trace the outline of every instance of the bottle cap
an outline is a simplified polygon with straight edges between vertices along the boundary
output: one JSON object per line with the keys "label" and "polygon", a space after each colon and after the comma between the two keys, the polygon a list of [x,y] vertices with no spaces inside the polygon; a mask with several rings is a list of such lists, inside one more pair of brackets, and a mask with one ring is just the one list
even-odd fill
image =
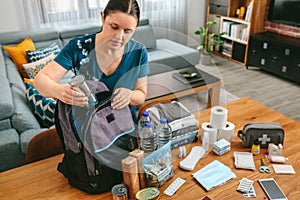
{"label": "bottle cap", "polygon": [[160,121],[160,123],[165,124],[167,123],[167,119],[165,118],[161,118]]}
{"label": "bottle cap", "polygon": [[143,116],[148,117],[149,116],[149,112],[145,111],[142,113]]}
{"label": "bottle cap", "polygon": [[257,138],[254,142],[255,145],[260,145],[260,142]]}
{"label": "bottle cap", "polygon": [[145,127],[151,127],[152,125],[152,123],[150,122],[145,122],[144,126],[145,124]]}

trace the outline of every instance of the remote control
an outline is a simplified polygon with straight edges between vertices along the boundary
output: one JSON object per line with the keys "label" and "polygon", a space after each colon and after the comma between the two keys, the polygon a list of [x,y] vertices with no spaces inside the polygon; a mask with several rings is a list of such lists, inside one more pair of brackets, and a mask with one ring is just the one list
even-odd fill
{"label": "remote control", "polygon": [[183,160],[179,163],[180,168],[191,171],[192,170],[193,170],[198,161],[202,158],[206,151],[205,150],[202,146],[194,146],[188,156]]}
{"label": "remote control", "polygon": [[167,196],[172,196],[183,184],[185,181],[185,180],[179,177],[178,177],[164,190],[164,194],[169,195]]}

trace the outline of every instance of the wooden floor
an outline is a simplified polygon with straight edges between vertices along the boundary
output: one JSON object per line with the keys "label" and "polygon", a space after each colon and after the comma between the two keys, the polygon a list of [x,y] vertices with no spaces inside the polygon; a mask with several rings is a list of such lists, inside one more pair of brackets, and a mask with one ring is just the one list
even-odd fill
{"label": "wooden floor", "polygon": [[223,89],[238,97],[249,97],[291,118],[299,122],[300,122],[300,85],[286,79],[281,78],[277,76],[254,67],[249,67],[248,71],[245,66],[243,66],[220,57],[213,54],[213,64],[208,66],[196,66],[200,68],[200,69],[215,75],[221,79]]}

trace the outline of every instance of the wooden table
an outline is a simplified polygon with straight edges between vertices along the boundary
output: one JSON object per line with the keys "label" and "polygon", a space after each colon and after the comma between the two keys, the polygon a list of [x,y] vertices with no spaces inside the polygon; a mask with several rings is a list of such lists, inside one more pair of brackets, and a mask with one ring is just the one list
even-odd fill
{"label": "wooden table", "polygon": [[[205,72],[194,67],[189,67],[191,68],[186,68],[181,70],[174,70],[154,75],[148,77],[148,92],[145,103],[141,106],[143,106],[154,101],[167,100],[171,100],[203,91],[208,91],[208,108],[219,104],[220,94],[220,79],[217,78]],[[178,73],[181,71],[188,71],[192,68],[198,70],[198,71],[204,79],[201,81],[190,84],[185,84],[172,77],[173,73]]]}
{"label": "wooden table", "polygon": [[[175,176],[159,189],[162,193],[176,177],[180,177],[186,180],[183,186],[171,197],[162,194],[161,199],[176,199],[201,200],[205,195],[215,200],[243,199],[242,194],[236,191],[240,179],[244,177],[253,180],[256,193],[259,200],[266,199],[266,196],[256,180],[263,178],[273,177],[290,200],[300,199],[300,144],[299,140],[300,136],[300,123],[297,122],[283,115],[248,98],[243,98],[224,105],[229,110],[228,121],[233,122],[236,126],[235,134],[246,122],[255,122],[276,121],[280,123],[285,130],[285,134],[283,155],[289,158],[290,163],[294,168],[297,174],[291,175],[283,175],[275,174],[270,164],[266,163],[272,170],[271,174],[261,173],[251,170],[235,169],[233,155],[233,151],[250,151],[250,148],[243,148],[240,139],[235,135],[231,145],[232,150],[222,156],[218,156],[211,152],[205,157],[200,160],[193,171],[184,171],[178,168],[178,164],[181,159],[174,159],[173,164],[175,171]],[[113,199],[110,192],[98,195],[90,195],[80,191],[70,186],[65,178],[56,170],[57,164],[62,158],[62,154],[54,157],[40,161],[14,169],[0,173],[0,200],[7,199],[11,200],[24,199],[53,199],[57,200],[70,199]],[[216,159],[231,168],[238,177],[208,192],[190,175]],[[195,114],[200,118],[200,124],[209,120],[210,110],[208,109]],[[257,169],[260,165],[259,158],[263,158],[267,150],[262,148],[261,154],[253,157]],[[195,145],[201,145],[197,142],[189,146],[188,149]]]}

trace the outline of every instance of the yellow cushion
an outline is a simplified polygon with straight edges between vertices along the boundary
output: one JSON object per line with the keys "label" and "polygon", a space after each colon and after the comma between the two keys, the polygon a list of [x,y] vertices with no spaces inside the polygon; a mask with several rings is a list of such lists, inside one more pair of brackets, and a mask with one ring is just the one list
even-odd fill
{"label": "yellow cushion", "polygon": [[35,50],[35,47],[33,42],[31,38],[29,37],[27,38],[15,46],[4,46],[3,48],[7,51],[14,62],[18,70],[22,76],[22,77],[26,78],[27,76],[26,72],[23,68],[22,65],[26,63],[28,63],[26,55],[26,50]]}

